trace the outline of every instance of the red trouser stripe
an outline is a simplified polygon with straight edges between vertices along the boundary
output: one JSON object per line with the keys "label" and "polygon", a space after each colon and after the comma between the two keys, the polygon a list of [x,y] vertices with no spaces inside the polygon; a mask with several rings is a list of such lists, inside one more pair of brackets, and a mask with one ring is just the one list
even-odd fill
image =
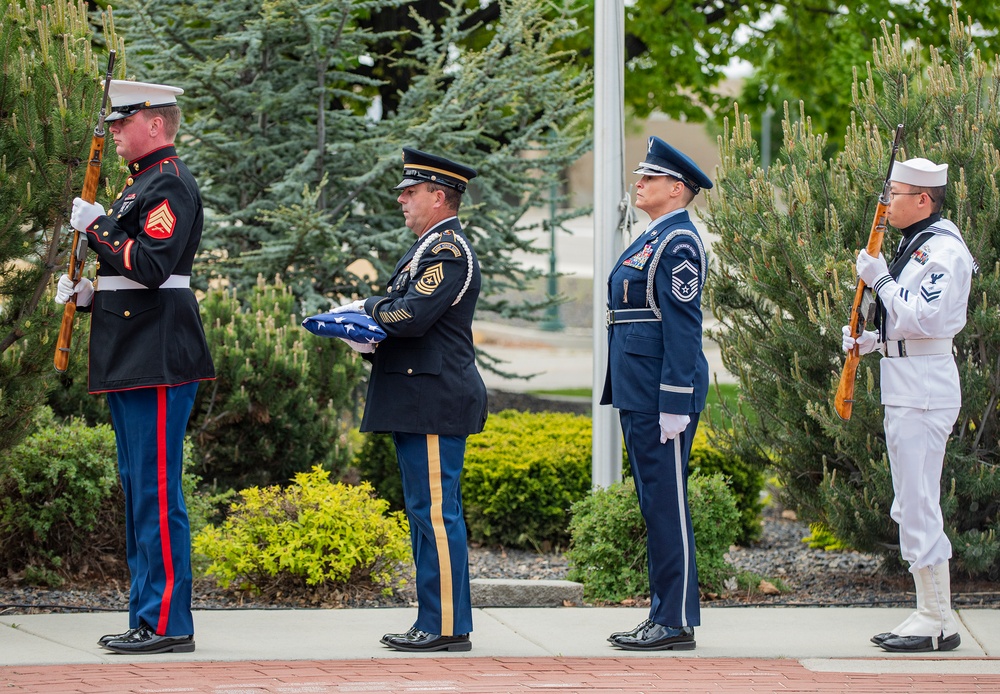
{"label": "red trouser stripe", "polygon": [[161,635],[166,633],[174,584],[174,569],[172,560],[169,521],[169,510],[167,484],[167,387],[157,387],[157,458],[158,504],[161,547],[165,576],[165,584],[156,633]]}

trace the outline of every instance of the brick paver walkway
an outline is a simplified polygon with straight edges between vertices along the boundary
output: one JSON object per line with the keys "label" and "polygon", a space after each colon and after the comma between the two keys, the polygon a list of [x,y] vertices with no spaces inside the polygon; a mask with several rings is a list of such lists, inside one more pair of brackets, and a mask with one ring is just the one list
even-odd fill
{"label": "brick paver walkway", "polygon": [[794,660],[667,658],[446,658],[374,659],[363,661],[287,661],[180,663],[132,663],[97,665],[23,666],[0,667],[0,692],[86,693],[91,694],[209,692],[213,694],[258,694],[455,692],[474,694],[540,691],[626,693],[671,692],[864,692],[882,694],[905,692],[1000,692],[1000,675],[970,675],[936,674],[906,675],[842,673],[821,673],[808,670]]}

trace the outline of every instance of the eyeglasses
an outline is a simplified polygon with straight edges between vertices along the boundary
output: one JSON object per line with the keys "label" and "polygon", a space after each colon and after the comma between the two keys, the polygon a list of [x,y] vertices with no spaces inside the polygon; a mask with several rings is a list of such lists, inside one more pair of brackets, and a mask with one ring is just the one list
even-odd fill
{"label": "eyeglasses", "polygon": [[930,194],[925,191],[917,192],[894,192],[890,191],[889,198],[891,203],[892,199],[898,196],[912,196],[927,195],[928,199],[934,204],[935,200]]}

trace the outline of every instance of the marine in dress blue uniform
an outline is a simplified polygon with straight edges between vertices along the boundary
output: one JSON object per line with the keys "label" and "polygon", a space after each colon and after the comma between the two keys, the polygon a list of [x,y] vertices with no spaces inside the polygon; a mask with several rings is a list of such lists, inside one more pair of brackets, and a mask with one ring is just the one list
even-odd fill
{"label": "marine in dress blue uniform", "polygon": [[466,534],[460,486],[467,436],[482,431],[487,415],[487,391],[475,363],[471,323],[481,287],[480,265],[456,215],[462,195],[476,171],[449,159],[404,147],[403,181],[397,186],[406,224],[419,236],[389,277],[386,295],[360,300],[341,308],[366,312],[381,326],[387,336],[376,345],[352,343],[372,364],[361,430],[367,432],[391,432],[397,452],[416,568],[418,615],[413,627],[404,634],[385,634],[381,643],[402,651],[468,651],[471,647],[472,616]]}
{"label": "marine in dress blue uniform", "polygon": [[689,157],[657,137],[650,137],[646,158],[634,172],[642,176],[637,185],[636,205],[652,218],[649,227],[632,242],[615,264],[608,281],[608,370],[601,402],[618,408],[640,508],[646,524],[651,607],[648,619],[629,632],[616,632],[608,638],[614,646],[628,650],[694,649],[694,627],[700,624],[698,583],[694,540],[687,498],[688,462],[691,446],[706,399],[709,380],[707,360],[703,352],[701,299],[707,270],[706,250],[685,208],[700,190],[714,185]]}
{"label": "marine in dress blue uniform", "polygon": [[844,326],[844,351],[857,347],[860,354],[880,350],[880,384],[887,448],[894,490],[890,516],[898,523],[901,555],[909,564],[916,590],[917,609],[890,631],[875,635],[871,640],[889,652],[916,652],[953,650],[961,643],[950,599],[950,560],[953,548],[945,532],[940,500],[940,488],[946,445],[961,408],[961,386],[951,342],[965,325],[972,278],[977,266],[956,225],[939,214],[945,199],[948,166],[919,158],[896,163],[891,174],[888,222],[902,233],[890,266],[883,257],[873,258],[863,248],[857,259],[857,273],[878,297],[877,332],[866,331],[855,340]]}
{"label": "marine in dress blue uniform", "polygon": [[64,275],[56,301],[77,293],[79,309],[91,312],[89,392],[106,394],[116,435],[119,470],[126,500],[127,559],[131,577],[129,600],[129,631],[102,637],[98,644],[119,653],[191,652],[195,649],[191,599],[190,529],[181,485],[183,439],[199,381],[214,378],[214,369],[190,278],[203,227],[203,208],[198,186],[172,146],[181,115],[175,98],[183,90],[164,85],[114,80],[108,89],[112,113],[105,118],[119,154],[128,161],[129,178],[110,208],[76,198],[70,223],[83,233],[99,259],[96,282],[83,279],[74,287]]}

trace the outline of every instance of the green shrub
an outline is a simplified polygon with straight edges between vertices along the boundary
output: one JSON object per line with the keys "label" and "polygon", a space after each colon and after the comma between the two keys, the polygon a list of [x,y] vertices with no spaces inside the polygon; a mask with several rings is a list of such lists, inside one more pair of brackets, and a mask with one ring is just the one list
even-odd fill
{"label": "green shrub", "polygon": [[747,545],[759,539],[762,532],[761,519],[760,515],[764,505],[762,497],[765,481],[764,474],[758,469],[749,465],[736,455],[724,451],[712,444],[707,427],[700,427],[693,443],[689,461],[689,467],[691,474],[699,473],[706,476],[718,472],[727,478],[727,483],[734,496],[740,516],[736,544]]}
{"label": "green shrub", "polygon": [[587,495],[591,484],[591,421],[589,417],[558,413],[522,413],[509,410],[490,415],[483,433],[468,438],[462,485],[462,491],[469,537],[474,541],[486,544],[542,549],[567,544],[570,506]]}
{"label": "green shrub", "polygon": [[[606,489],[597,490],[573,505],[570,526],[572,541],[567,554],[570,564],[569,579],[583,582],[588,600],[616,602],[638,595],[649,594],[646,549],[646,530],[636,498],[633,479],[629,478]],[[725,581],[733,575],[732,567],[724,560],[739,528],[739,513],[732,493],[721,474],[708,475],[692,475],[689,480],[689,500],[695,537],[696,555],[700,588],[705,591],[721,592]]]}
{"label": "green shrub", "polygon": [[190,430],[196,446],[199,473],[203,478],[234,488],[282,483],[318,464],[334,470],[344,469],[350,458],[348,436],[366,367],[363,361],[339,340],[317,337],[301,328],[294,295],[277,279],[271,284],[261,280],[242,304],[233,291],[212,290],[201,302],[201,311],[217,374],[215,381],[203,383],[197,395]]}
{"label": "green shrub", "polygon": [[10,572],[24,571],[33,580],[51,584],[60,583],[59,575],[88,567],[121,575],[125,557],[123,499],[118,481],[115,436],[110,426],[88,427],[82,420],[74,419],[63,425],[58,424],[51,411],[43,406],[38,413],[35,433],[10,450],[7,464],[0,469],[0,568]]}
{"label": "green shrub", "polygon": [[345,586],[361,591],[376,589],[387,595],[405,583],[411,559],[408,524],[401,512],[388,512],[388,503],[376,497],[370,484],[351,486],[331,481],[328,473],[317,465],[310,473],[298,473],[289,487],[253,487],[240,492],[240,500],[231,504],[228,517],[219,527],[207,526],[193,539],[194,550],[207,556],[210,562],[207,571],[224,589],[232,586],[270,597],[279,593],[319,591]]}
{"label": "green shrub", "polygon": [[[0,569],[15,573],[23,572],[26,581],[58,584],[66,575],[98,572],[113,577],[127,577],[124,500],[118,476],[115,432],[107,425],[88,426],[83,420],[74,418],[63,422],[55,418],[49,408],[43,406],[35,423],[35,433],[11,450],[8,464],[0,469]],[[217,514],[218,506],[232,493],[208,494],[195,491],[200,479],[187,471],[182,480],[192,533],[196,531]],[[190,468],[189,448],[186,444],[184,466]]]}

